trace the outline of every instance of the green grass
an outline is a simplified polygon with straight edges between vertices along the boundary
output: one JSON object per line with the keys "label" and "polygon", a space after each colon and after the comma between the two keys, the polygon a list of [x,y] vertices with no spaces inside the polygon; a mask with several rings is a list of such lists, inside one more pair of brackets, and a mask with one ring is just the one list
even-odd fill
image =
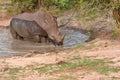
{"label": "green grass", "polygon": [[112,76],[112,78],[111,76],[112,80],[115,80],[118,79],[116,80],[120,79],[120,77]]}
{"label": "green grass", "polygon": [[114,30],[112,33],[112,38],[115,39],[119,38],[120,34],[120,24],[115,25],[117,26],[113,26]]}
{"label": "green grass", "polygon": [[57,71],[62,71],[74,69],[80,66],[80,64],[75,62],[76,63],[70,62],[68,63],[67,63],[60,65],[59,70]]}
{"label": "green grass", "polygon": [[60,64],[62,65],[50,64],[46,65],[42,67],[36,68],[34,68],[32,69],[37,71],[41,74],[52,74],[56,72],[62,72],[66,70],[69,70],[74,69],[78,67],[79,67],[80,64],[76,63],[68,62],[69,63]]}
{"label": "green grass", "polygon": [[83,49],[87,50],[95,48],[95,47],[99,45],[96,45],[94,41],[91,41],[86,44],[81,44],[74,47],[76,48]]}
{"label": "green grass", "polygon": [[18,80],[17,75],[16,77],[17,73],[19,73],[19,71],[23,69],[20,68],[9,68],[9,78],[8,76],[7,80]]}
{"label": "green grass", "polygon": [[[58,72],[63,72],[70,71],[70,72],[78,68],[79,67],[81,67],[85,70],[92,70],[98,72],[102,74],[107,75],[110,73],[108,72],[116,72],[120,71],[120,68],[112,67],[105,65],[106,61],[101,59],[92,59],[85,57],[87,58],[81,59],[80,57],[76,56],[74,57],[67,62],[65,62],[61,64],[48,64],[41,67],[34,67],[36,66],[29,67],[31,70],[31,67],[33,71],[37,71],[41,74],[49,74],[51,75]],[[8,80],[17,80],[17,73],[21,72],[19,71],[24,69],[19,68],[9,68],[8,71],[9,77],[5,79]],[[74,76],[67,76],[63,75],[65,76],[61,76],[56,80],[76,80],[76,77]]]}
{"label": "green grass", "polygon": [[17,80],[19,79],[15,76],[12,76],[5,78],[5,80]]}
{"label": "green grass", "polygon": [[51,74],[51,75],[57,72],[61,72],[70,71],[70,72],[78,68],[78,67],[82,67],[84,69],[88,70],[92,70],[102,74],[107,75],[111,72],[116,72],[120,71],[120,68],[108,66],[105,64],[110,62],[108,61],[107,63],[105,60],[99,59],[92,59],[86,58],[82,59],[78,57],[74,57],[67,62],[60,64],[48,64],[42,67],[36,68],[34,66],[33,70],[35,70],[39,72],[41,74]]}
{"label": "green grass", "polygon": [[92,60],[88,59],[84,59],[81,63],[82,66],[85,67],[89,67],[93,68],[97,66],[100,66],[102,64],[103,65],[104,64],[104,60],[98,59],[94,59]]}
{"label": "green grass", "polygon": [[53,73],[53,70],[54,72],[57,67],[55,64],[48,64],[42,67],[38,67],[38,68],[33,67],[33,70],[35,70],[39,72],[41,74],[48,74]]}
{"label": "green grass", "polygon": [[[104,63],[106,63],[105,60],[97,59],[92,60],[86,59],[85,58],[81,64],[84,68],[92,69],[93,70],[105,75],[108,75],[110,71],[111,72],[116,72],[120,71],[120,68],[108,66]],[[109,60],[108,63],[110,62]]]}
{"label": "green grass", "polygon": [[[80,10],[82,11],[78,14],[76,16],[77,19],[85,23],[88,21],[95,20],[95,19],[99,14],[99,8],[98,7],[90,8],[89,7],[89,6],[85,3]],[[85,6],[87,5],[87,7]]]}
{"label": "green grass", "polygon": [[0,10],[2,10],[2,6],[0,6]]}
{"label": "green grass", "polygon": [[11,68],[7,66],[6,65],[2,72],[7,72],[8,74],[7,78],[6,76],[4,80],[18,80],[17,76],[17,72],[18,74],[21,69],[22,71],[22,68]]}
{"label": "green grass", "polygon": [[77,79],[73,76],[61,76],[56,80],[75,80]]}
{"label": "green grass", "polygon": [[84,48],[84,44],[81,44],[73,47],[77,48],[81,48],[80,49]]}
{"label": "green grass", "polygon": [[110,73],[108,72],[116,72],[120,71],[120,68],[107,66],[103,66],[98,69],[97,70],[99,73],[107,75]]}
{"label": "green grass", "polygon": [[21,69],[22,68],[10,68],[9,70],[9,74],[14,75],[18,73]]}
{"label": "green grass", "polygon": [[[40,67],[34,66],[34,65],[26,67],[27,68],[10,68],[6,66],[5,71],[3,71],[8,73],[8,78],[7,76],[5,80],[18,80],[18,76],[17,78],[18,75],[22,77],[25,77],[25,75],[21,76],[23,75],[20,75],[25,73],[21,73],[25,71],[25,70],[29,70],[35,72],[33,71],[37,71],[40,75],[45,74],[54,75],[52,74],[59,73],[64,72],[64,73],[68,72],[79,71],[79,67],[80,68],[84,70],[87,70],[88,72],[93,71],[100,73],[100,74],[109,75],[110,72],[116,72],[120,71],[120,68],[116,67],[108,66],[107,63],[110,63],[110,60],[106,59],[108,60],[104,59],[105,60],[101,59],[96,59],[89,57],[80,58],[79,56],[74,56],[74,57],[65,62],[53,64],[47,64]],[[66,75],[62,75],[56,80],[76,80],[77,78],[77,76],[73,75],[75,76]],[[22,72],[20,72],[21,70]]]}

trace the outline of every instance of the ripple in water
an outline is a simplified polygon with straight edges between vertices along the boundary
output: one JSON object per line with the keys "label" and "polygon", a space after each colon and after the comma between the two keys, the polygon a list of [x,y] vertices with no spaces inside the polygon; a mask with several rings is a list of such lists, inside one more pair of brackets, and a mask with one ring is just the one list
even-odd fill
{"label": "ripple in water", "polygon": [[87,39],[88,41],[89,37],[89,36],[81,33],[79,30],[70,29],[66,28],[62,28],[61,27],[60,32],[66,35],[64,40],[64,44],[63,47],[66,48],[71,48],[81,44],[84,44]]}

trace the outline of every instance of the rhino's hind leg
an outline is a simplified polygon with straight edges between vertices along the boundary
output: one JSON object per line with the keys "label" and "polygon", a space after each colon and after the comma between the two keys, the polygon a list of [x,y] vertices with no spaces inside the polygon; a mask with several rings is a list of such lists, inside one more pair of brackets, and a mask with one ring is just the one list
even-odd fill
{"label": "rhino's hind leg", "polygon": [[10,32],[11,32],[13,38],[16,39],[17,39],[17,34],[13,28],[10,28]]}
{"label": "rhino's hind leg", "polygon": [[24,38],[17,34],[17,33],[14,29],[10,28],[10,33],[11,31],[12,36],[14,39],[23,40],[23,39]]}
{"label": "rhino's hind leg", "polygon": [[48,37],[45,37],[45,43],[48,44],[50,43],[50,41]]}

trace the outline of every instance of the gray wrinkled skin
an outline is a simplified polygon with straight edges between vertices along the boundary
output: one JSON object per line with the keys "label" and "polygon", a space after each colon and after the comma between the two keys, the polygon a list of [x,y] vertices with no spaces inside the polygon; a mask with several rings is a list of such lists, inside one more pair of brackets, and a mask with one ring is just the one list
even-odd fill
{"label": "gray wrinkled skin", "polygon": [[24,19],[22,20],[34,21],[47,32],[49,38],[57,45],[62,45],[63,44],[64,36],[65,35],[63,35],[59,32],[56,18],[43,11],[40,10],[34,13],[25,13],[19,14],[13,17],[15,18]]}
{"label": "gray wrinkled skin", "polygon": [[45,30],[44,30],[34,21],[20,20],[22,19],[13,18],[10,23],[10,31],[14,39],[23,39],[28,38],[26,39],[31,38],[32,38],[36,41],[34,42],[41,42],[41,38],[44,37],[46,37],[47,39],[48,36]]}

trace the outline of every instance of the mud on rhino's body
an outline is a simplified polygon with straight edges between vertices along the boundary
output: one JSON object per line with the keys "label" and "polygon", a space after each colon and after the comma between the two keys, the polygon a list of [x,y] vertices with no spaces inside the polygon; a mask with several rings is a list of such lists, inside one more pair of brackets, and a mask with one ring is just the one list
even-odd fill
{"label": "mud on rhino's body", "polygon": [[23,39],[28,38],[26,39],[30,38],[34,38],[36,42],[41,42],[41,38],[43,37],[47,38],[48,36],[45,30],[42,29],[35,21],[31,21],[23,20],[17,18],[13,18],[10,23],[10,30],[14,39]]}
{"label": "mud on rhino's body", "polygon": [[63,44],[64,36],[59,32],[56,18],[43,11],[39,11],[41,10],[38,11],[34,13],[25,13],[19,14],[13,17],[16,18],[17,18],[30,21],[34,21],[47,32],[49,38],[57,45],[62,45]]}

